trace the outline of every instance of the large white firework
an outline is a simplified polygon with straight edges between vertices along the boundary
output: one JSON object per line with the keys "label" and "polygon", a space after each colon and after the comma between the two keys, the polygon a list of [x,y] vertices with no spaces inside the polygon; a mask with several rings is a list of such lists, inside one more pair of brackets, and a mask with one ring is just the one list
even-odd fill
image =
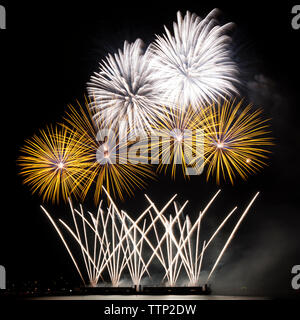
{"label": "large white firework", "polygon": [[102,120],[107,125],[114,127],[118,127],[122,123],[128,126],[130,132],[142,131],[144,133],[152,128],[157,118],[161,112],[158,102],[159,95],[156,90],[158,87],[153,84],[154,74],[150,62],[150,55],[149,51],[143,52],[143,45],[142,40],[138,39],[133,43],[124,42],[123,50],[118,50],[118,53],[113,55],[109,54],[100,64],[99,72],[96,72],[88,84],[89,95],[93,96],[94,102],[91,107],[95,109],[95,117]]}
{"label": "large white firework", "polygon": [[227,97],[233,93],[237,93],[235,86],[238,69],[231,57],[229,46],[231,39],[227,34],[234,24],[228,23],[222,26],[218,24],[215,18],[219,13],[219,9],[213,9],[203,20],[194,14],[187,12],[184,19],[179,11],[177,14],[177,23],[173,22],[173,30],[174,36],[165,26],[165,34],[156,38],[149,50],[153,53],[152,62],[155,69],[156,83],[160,91],[164,93],[161,99],[170,103],[170,106],[174,106],[186,107],[191,104],[195,109],[205,103],[210,103],[217,100],[220,97]]}

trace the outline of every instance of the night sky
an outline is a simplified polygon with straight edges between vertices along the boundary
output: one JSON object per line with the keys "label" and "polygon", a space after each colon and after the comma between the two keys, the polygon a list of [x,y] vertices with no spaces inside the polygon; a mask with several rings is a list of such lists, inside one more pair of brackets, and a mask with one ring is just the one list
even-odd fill
{"label": "night sky", "polygon": [[[17,174],[16,160],[23,142],[48,124],[54,124],[61,120],[67,105],[83,98],[89,78],[97,69],[99,61],[109,52],[114,52],[123,45],[124,40],[133,41],[139,37],[147,44],[154,40],[156,34],[163,33],[163,25],[171,27],[176,18],[176,12],[188,10],[204,17],[214,6],[222,10],[224,22],[232,21],[237,25],[233,33],[234,57],[241,67],[243,83],[241,90],[242,96],[264,110],[266,117],[272,118],[272,129],[276,144],[269,160],[269,166],[245,182],[238,178],[234,186],[225,183],[221,184],[222,193],[209,212],[209,223],[218,222],[237,204],[240,214],[257,190],[261,193],[223,259],[215,275],[213,285],[217,292],[241,294],[241,287],[246,287],[247,294],[274,295],[284,295],[296,293],[291,289],[291,268],[300,262],[300,250],[299,173],[298,161],[299,147],[299,76],[300,72],[299,53],[300,30],[293,30],[291,26],[291,9],[293,4],[273,2],[264,8],[262,1],[232,4],[216,1],[184,1],[180,3],[157,1],[133,3],[124,1],[122,6],[112,1],[103,6],[103,1],[75,4],[71,2],[63,6],[58,2],[32,4],[28,2],[16,5],[1,2],[7,9],[7,30],[0,30],[1,52],[1,99],[2,175],[0,264],[6,266],[8,281],[57,279],[60,275],[79,284],[79,277],[56,233],[39,208],[41,201],[37,195],[32,196],[27,186],[22,185],[22,180]],[[118,204],[134,216],[146,207],[145,192],[161,206],[175,193],[179,194],[179,202],[190,200],[189,208],[191,217],[196,214],[219,188],[213,179],[206,183],[205,175],[200,175],[187,182],[180,178],[173,182],[169,176],[159,176],[158,181],[150,182],[146,190],[137,191],[135,198],[127,197],[124,203]],[[53,205],[49,203],[44,205],[54,217],[69,217],[68,205]],[[88,199],[84,204],[85,208],[95,211],[95,205]]]}

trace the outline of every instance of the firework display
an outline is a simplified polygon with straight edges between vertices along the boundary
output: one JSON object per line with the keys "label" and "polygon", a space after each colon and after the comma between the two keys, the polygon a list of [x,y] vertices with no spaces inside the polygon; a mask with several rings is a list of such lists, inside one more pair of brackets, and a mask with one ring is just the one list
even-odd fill
{"label": "firework display", "polygon": [[[73,226],[71,227],[62,220],[59,221],[61,225],[72,237],[80,248],[83,263],[79,263],[80,257],[74,255],[63,235],[61,230],[44,207],[42,209],[59,235],[71,258],[82,280],[85,285],[95,286],[99,284],[100,278],[104,281],[104,273],[108,274],[112,286],[119,286],[122,275],[127,271],[134,285],[139,286],[144,275],[150,276],[151,264],[158,262],[162,267],[164,274],[161,281],[167,280],[165,284],[172,287],[176,285],[179,275],[183,273],[188,277],[188,286],[199,286],[204,255],[207,249],[235,211],[237,206],[230,212],[207,240],[201,240],[200,226],[208,210],[220,192],[220,190],[214,195],[193,223],[188,216],[183,214],[188,202],[187,200],[180,209],[174,200],[176,195],[171,198],[160,211],[153,201],[146,195],[149,205],[135,221],[124,210],[119,210],[108,193],[104,188],[110,204],[107,211],[103,210],[101,200],[96,216],[90,213],[86,214],[80,205],[80,210],[74,209],[70,201],[70,205],[72,216]],[[223,255],[233,238],[243,220],[256,199],[259,193],[256,193],[236,223],[225,244],[218,256],[206,279],[201,281],[206,282],[210,279]],[[176,215],[166,216],[166,212],[173,203]]]}
{"label": "firework display", "polygon": [[[290,23],[270,31],[275,16],[279,22],[284,8],[279,4],[268,10],[254,4],[245,10],[233,3],[223,3],[222,12],[209,4],[183,5],[179,7],[174,3],[139,6],[109,2],[110,9],[99,2],[85,7],[71,5],[63,15],[67,30],[51,30],[54,36],[49,39],[49,19],[38,19],[43,25],[45,37],[12,38],[13,47],[6,46],[13,63],[7,63],[5,97],[10,98],[17,92],[16,112],[8,116],[16,143],[13,159],[3,166],[5,173],[13,168],[16,179],[2,181],[14,183],[13,187],[6,186],[15,208],[3,214],[5,230],[3,240],[6,244],[0,264],[0,296],[12,300],[97,300],[96,312],[101,317],[134,316],[204,315],[203,300],[266,300],[297,297],[300,289],[300,243],[298,239],[300,220],[295,185],[298,169],[295,159],[295,149],[298,143],[297,110],[297,53],[288,44],[296,43],[297,32]],[[22,54],[19,49],[29,38],[33,51]],[[5,127],[4,147],[11,144],[9,132]],[[12,87],[10,77],[23,80]],[[151,304],[140,300],[157,300],[160,304]],[[3,30],[5,41],[12,35]]]}
{"label": "firework display", "polygon": [[21,168],[20,174],[24,177],[24,183],[30,185],[32,192],[38,192],[42,199],[46,201],[59,202],[60,198],[66,201],[71,194],[79,198],[82,189],[81,178],[83,173],[88,166],[87,147],[82,143],[84,138],[75,136],[75,134],[64,128],[53,127],[49,127],[45,130],[40,130],[40,136],[36,135],[27,140],[21,151],[23,155],[17,160]]}
{"label": "firework display", "polygon": [[210,110],[204,107],[197,111],[195,111],[191,106],[185,110],[180,108],[172,109],[169,111],[165,110],[165,117],[157,125],[153,134],[151,135],[150,146],[153,158],[159,164],[157,169],[159,173],[163,171],[166,173],[169,166],[171,167],[171,177],[175,178],[177,165],[181,165],[184,177],[189,177],[189,170],[194,170],[195,174],[200,174],[203,167],[205,145],[204,147],[204,128],[208,121],[207,118],[213,116]]}
{"label": "firework display", "polygon": [[100,65],[100,71],[93,76],[88,84],[88,88],[90,95],[96,100],[91,104],[91,108],[95,110],[94,116],[98,121],[105,122],[106,125],[117,127],[121,121],[126,121],[130,130],[146,132],[150,130],[152,126],[161,113],[160,105],[159,94],[154,83],[154,71],[151,67],[150,58],[150,54],[148,49],[144,54],[142,48],[142,41],[139,39],[131,44],[125,41],[123,51],[119,50],[114,56],[110,54]]}
{"label": "firework display", "polygon": [[157,37],[150,50],[153,54],[152,61],[153,67],[156,71],[157,80],[156,84],[163,94],[163,100],[168,101],[170,106],[175,106],[179,105],[184,108],[190,105],[197,108],[206,103],[217,101],[219,97],[229,96],[233,93],[237,93],[235,86],[238,82],[237,77],[237,67],[232,59],[228,45],[230,42],[230,38],[227,34],[232,25],[231,23],[221,26],[217,24],[216,19],[219,10],[215,9],[202,20],[196,15],[189,12],[183,17],[179,11],[177,15],[177,23],[173,23],[173,35],[165,26],[165,35]]}
{"label": "firework display", "polygon": [[102,189],[101,186],[105,185],[107,190],[114,196],[123,199],[123,192],[132,195],[135,188],[141,188],[145,187],[145,178],[155,178],[154,172],[145,164],[132,164],[128,162],[127,152],[130,142],[109,126],[108,128],[103,124],[95,120],[92,113],[89,108],[90,101],[86,99],[84,107],[79,104],[76,109],[74,106],[69,106],[69,110],[64,118],[67,124],[65,127],[76,134],[86,148],[86,156],[88,160],[88,165],[82,176],[82,194],[84,198],[95,181],[95,190],[94,195],[95,203],[98,203],[100,194]]}
{"label": "firework display", "polygon": [[266,147],[273,145],[273,139],[268,135],[270,132],[268,119],[263,119],[261,109],[253,110],[253,106],[249,105],[242,109],[242,101],[237,103],[233,100],[222,103],[214,104],[210,107],[211,117],[205,117],[206,123],[204,126],[206,143],[205,144],[205,162],[207,166],[207,179],[211,176],[215,176],[216,182],[220,183],[221,177],[229,179],[233,185],[234,179],[239,174],[245,181],[249,175],[259,170],[266,165],[265,161],[270,152]]}
{"label": "firework display", "polygon": [[[124,199],[124,194],[133,195],[135,188],[145,188],[147,178],[154,178],[153,165],[157,165],[157,172],[166,174],[171,166],[171,177],[175,179],[177,167],[182,166],[183,176],[200,175],[205,169],[207,178],[214,176],[218,185],[222,179],[229,179],[232,184],[238,175],[243,179],[263,168],[269,152],[267,148],[273,144],[269,135],[268,122],[261,117],[262,110],[256,110],[249,105],[242,109],[242,100],[228,99],[231,93],[238,93],[233,85],[239,81],[236,77],[237,67],[231,59],[228,44],[230,39],[226,34],[231,24],[220,26],[215,19],[219,10],[214,10],[202,19],[188,12],[183,18],[179,11],[177,21],[174,25],[174,37],[165,27],[166,35],[160,36],[143,52],[142,43],[139,39],[132,43],[125,42],[123,49],[114,55],[110,54],[100,63],[99,72],[95,73],[88,85],[90,98],[85,100],[85,106],[70,106],[62,124],[64,134],[59,134],[61,143],[71,145],[66,147],[53,145],[52,133],[42,133],[42,140],[35,136],[30,147],[24,147],[22,151],[29,153],[21,158],[22,174],[26,177],[25,182],[30,184],[35,192],[38,188],[44,199],[58,202],[59,190],[62,190],[63,200],[72,195],[83,200],[94,185],[94,201],[98,204],[103,184],[114,197]],[[39,162],[48,162],[49,166],[45,169]],[[63,150],[47,150],[49,142],[52,149],[63,148]],[[47,154],[46,159],[37,159],[42,154]],[[69,135],[66,140],[60,138],[64,135]],[[170,96],[173,100],[170,104]]]}
{"label": "firework display", "polygon": [[[237,69],[230,57],[226,32],[231,25],[219,26],[214,20],[218,11],[214,10],[203,20],[188,11],[184,19],[178,12],[178,21],[174,25],[174,37],[165,27],[166,35],[158,38],[144,53],[140,39],[131,44],[125,42],[123,50],[114,55],[109,55],[100,65],[100,71],[93,76],[88,86],[90,98],[86,98],[83,107],[79,102],[74,106],[70,105],[59,128],[49,128],[26,142],[19,160],[21,173],[34,192],[38,191],[44,200],[59,202],[60,197],[69,200],[72,215],[73,227],[60,219],[60,224],[79,245],[82,258],[82,264],[65,239],[64,233],[46,210],[41,207],[53,225],[66,248],[84,284],[95,286],[107,275],[113,287],[119,286],[123,274],[128,273],[133,284],[138,288],[145,275],[149,276],[153,262],[158,261],[164,272],[162,280],[167,286],[174,287],[180,275],[186,274],[190,286],[198,286],[206,250],[235,211],[231,211],[208,239],[202,239],[200,229],[204,215],[219,193],[214,196],[193,222],[189,215],[183,214],[188,202],[179,207],[173,197],[160,211],[148,196],[149,207],[135,219],[117,207],[113,198],[124,199],[124,195],[134,195],[135,188],[144,188],[147,180],[155,177],[153,165],[157,165],[157,173],[166,172],[171,166],[171,177],[175,179],[177,166],[181,166],[184,177],[200,175],[205,168],[207,179],[214,175],[217,183],[228,178],[232,184],[238,175],[244,179],[264,166],[272,140],[268,135],[268,120],[261,118],[262,110],[255,110],[249,105],[242,107],[243,100],[224,98],[235,91]],[[79,211],[72,206],[71,198],[84,200],[90,189],[94,189],[94,200],[98,208],[97,214],[85,213],[81,204]],[[257,193],[241,216],[208,274],[206,281],[210,279],[245,216],[257,197]],[[107,197],[108,208],[104,211],[100,197],[103,189]],[[165,216],[166,212],[173,203],[176,215]]]}

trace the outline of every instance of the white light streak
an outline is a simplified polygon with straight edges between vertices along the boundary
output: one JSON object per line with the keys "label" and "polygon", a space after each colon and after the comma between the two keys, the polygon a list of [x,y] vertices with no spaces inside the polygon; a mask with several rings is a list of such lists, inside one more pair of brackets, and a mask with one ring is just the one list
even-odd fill
{"label": "white light streak", "polygon": [[[41,207],[57,232],[68,252],[84,284],[89,283],[92,287],[100,284],[100,278],[104,281],[103,277],[104,273],[108,275],[112,286],[119,286],[123,274],[128,273],[134,286],[139,286],[145,275],[151,277],[150,273],[151,265],[155,263],[155,258],[162,267],[164,274],[162,280],[166,279],[166,286],[175,286],[180,275],[186,274],[189,286],[199,286],[204,257],[208,247],[213,241],[238,207],[236,207],[226,216],[207,241],[201,237],[202,222],[206,213],[220,192],[220,190],[214,195],[194,222],[184,212],[187,206],[188,200],[179,208],[175,200],[175,194],[160,211],[155,204],[146,194],[145,197],[150,204],[137,219],[133,219],[129,214],[117,207],[108,193],[103,186],[109,205],[106,211],[102,209],[103,201],[100,202],[96,217],[91,213],[86,214],[80,204],[80,210],[75,209],[69,200],[73,226],[69,225],[60,219],[62,225],[80,247],[81,256],[75,256],[57,225],[45,209]],[[239,219],[212,268],[206,281],[210,279],[224,253],[228,247],[239,227],[258,195],[258,192],[251,201]],[[175,215],[165,213],[173,202]]]}

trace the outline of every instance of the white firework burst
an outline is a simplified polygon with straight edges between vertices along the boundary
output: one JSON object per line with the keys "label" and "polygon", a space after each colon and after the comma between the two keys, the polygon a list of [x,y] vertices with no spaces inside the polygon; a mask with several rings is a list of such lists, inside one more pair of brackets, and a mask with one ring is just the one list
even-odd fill
{"label": "white firework burst", "polygon": [[109,54],[100,64],[99,72],[96,72],[88,84],[89,95],[93,96],[94,101],[91,106],[95,111],[95,119],[102,119],[108,126],[117,127],[120,123],[127,124],[129,131],[137,133],[137,130],[143,133],[150,131],[161,111],[158,101],[158,94],[153,84],[154,78],[150,62],[150,55],[149,51],[143,52],[143,43],[139,38],[133,43],[124,42],[123,50],[118,50],[118,53],[113,55]]}
{"label": "white firework burst", "polygon": [[152,61],[157,80],[156,84],[162,93],[164,93],[162,99],[174,107],[178,106],[185,107],[191,105],[195,108],[202,104],[216,101],[220,97],[224,98],[232,93],[237,93],[235,86],[237,82],[236,76],[238,71],[237,67],[231,57],[229,47],[231,39],[227,34],[228,30],[234,25],[231,23],[219,26],[215,18],[220,10],[214,9],[203,20],[194,14],[187,12],[184,19],[179,11],[177,14],[177,23],[173,23],[174,36],[165,26],[165,35],[159,36],[149,48],[153,55]]}

